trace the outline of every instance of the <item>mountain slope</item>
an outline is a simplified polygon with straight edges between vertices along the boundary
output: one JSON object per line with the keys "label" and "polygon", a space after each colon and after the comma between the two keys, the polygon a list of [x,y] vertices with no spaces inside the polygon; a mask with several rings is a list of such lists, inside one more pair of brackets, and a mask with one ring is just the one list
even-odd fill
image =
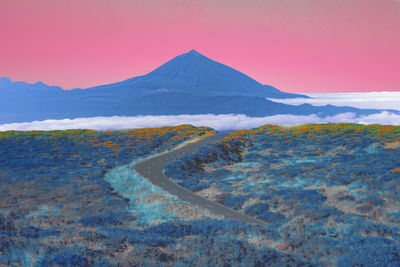
{"label": "mountain slope", "polygon": [[87,90],[102,90],[100,91],[112,90],[116,93],[127,88],[141,92],[145,90],[166,89],[176,91],[188,92],[207,95],[237,95],[284,98],[303,97],[307,98],[307,96],[282,92],[271,86],[267,85],[263,85],[246,75],[236,70],[225,65],[212,60],[192,49],[191,51],[176,57],[146,75],[132,78],[118,83],[89,88]]}
{"label": "mountain slope", "polygon": [[3,95],[7,95],[7,93],[12,93],[16,94],[19,93],[30,93],[28,94],[42,93],[46,92],[47,93],[58,93],[63,91],[61,87],[55,86],[51,86],[47,85],[40,81],[36,83],[32,84],[24,82],[14,81],[14,82],[9,79],[10,78],[4,77],[0,77],[0,93]]}
{"label": "mountain slope", "polygon": [[84,90],[61,91],[41,98],[39,93],[30,98],[11,98],[13,94],[6,98],[0,98],[0,123],[27,122],[36,120],[76,118],[103,116],[129,116],[146,115],[219,114],[244,114],[248,116],[258,117],[282,114],[305,115],[316,114],[321,117],[332,116],[340,113],[351,112],[360,115],[376,113],[380,110],[368,110],[349,107],[321,106],[314,106],[307,104],[296,106],[273,102],[262,97],[246,96],[229,96],[215,95],[209,96],[187,92],[156,90],[147,93],[135,94],[129,89],[127,93],[114,95],[103,93],[91,94]]}

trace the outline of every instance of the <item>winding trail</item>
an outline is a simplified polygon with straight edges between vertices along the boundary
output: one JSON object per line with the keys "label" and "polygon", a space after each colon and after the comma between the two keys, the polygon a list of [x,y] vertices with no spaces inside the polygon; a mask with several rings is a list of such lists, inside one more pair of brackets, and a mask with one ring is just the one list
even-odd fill
{"label": "winding trail", "polygon": [[205,145],[215,143],[227,136],[226,134],[216,134],[205,138],[193,143],[189,143],[182,147],[144,160],[138,163],[134,166],[134,170],[141,176],[146,178],[153,184],[161,188],[171,194],[176,196],[180,199],[191,204],[208,210],[213,214],[222,216],[228,219],[240,221],[253,224],[265,225],[267,222],[236,211],[228,207],[212,201],[198,195],[175,183],[164,174],[164,169],[166,164],[184,156],[196,152],[201,147]]}

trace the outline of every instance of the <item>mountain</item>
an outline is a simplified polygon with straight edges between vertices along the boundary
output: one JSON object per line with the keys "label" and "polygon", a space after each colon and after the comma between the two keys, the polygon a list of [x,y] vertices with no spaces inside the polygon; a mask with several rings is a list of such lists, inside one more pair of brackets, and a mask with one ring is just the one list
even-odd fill
{"label": "mountain", "polygon": [[0,124],[7,123],[52,119],[70,119],[84,117],[109,116],[165,115],[198,114],[244,114],[249,116],[258,117],[282,114],[305,115],[315,114],[321,117],[331,116],[341,113],[352,112],[358,115],[374,114],[380,110],[360,109],[350,107],[322,106],[314,106],[307,104],[296,106],[279,103],[268,100],[263,97],[251,96],[243,96],[205,95],[188,92],[157,90],[143,92],[139,94],[126,91],[122,94],[100,93],[95,91],[79,90],[61,91],[49,86],[50,91],[45,94],[41,94],[36,91],[32,92],[14,92],[6,97],[0,98]]}
{"label": "mountain", "polygon": [[381,110],[359,109],[350,107],[322,106],[314,106],[307,104],[296,106],[273,102],[265,97],[277,98],[282,97],[301,97],[301,95],[290,94],[282,92],[273,87],[261,84],[247,76],[229,67],[214,61],[193,50],[185,54],[178,56],[146,75],[132,78],[121,82],[84,89],[64,90],[57,86],[49,86],[41,82],[32,84],[23,82],[13,82],[8,78],[0,78],[0,123],[27,122],[36,120],[59,119],[101,116],[171,115],[192,114],[242,114],[259,117],[281,114],[308,115],[315,114],[321,117],[331,116],[341,113],[352,112],[358,115],[363,115],[381,112]]}
{"label": "mountain", "polygon": [[187,53],[178,56],[169,61],[146,75],[132,78],[124,81],[112,84],[89,88],[88,90],[113,90],[117,92],[127,88],[137,91],[163,89],[180,92],[188,92],[206,95],[227,95],[232,96],[236,95],[265,97],[276,98],[288,98],[301,97],[308,98],[307,96],[282,92],[271,86],[261,84],[248,76],[236,70],[225,65],[212,60],[194,50],[192,50]]}
{"label": "mountain", "polygon": [[65,90],[57,86],[50,86],[40,82],[32,84],[24,82],[13,82],[8,78],[4,77],[0,79],[0,123],[16,122],[37,120],[40,119],[46,119],[48,115],[50,117],[56,116],[59,103],[62,103],[69,100],[65,96]]}
{"label": "mountain", "polygon": [[6,77],[0,77],[0,93],[4,94],[5,92],[12,93],[22,93],[20,92],[29,93],[38,93],[45,92],[50,93],[59,92],[63,91],[61,87],[55,86],[51,86],[47,85],[40,81],[36,83],[32,84],[24,82],[14,82],[10,79]]}

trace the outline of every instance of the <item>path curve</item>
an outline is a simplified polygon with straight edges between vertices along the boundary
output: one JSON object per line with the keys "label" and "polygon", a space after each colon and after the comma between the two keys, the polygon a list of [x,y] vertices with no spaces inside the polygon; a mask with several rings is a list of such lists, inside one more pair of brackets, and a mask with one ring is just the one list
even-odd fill
{"label": "path curve", "polygon": [[184,156],[196,152],[201,147],[205,145],[215,143],[221,140],[227,136],[226,134],[217,134],[203,138],[196,142],[187,144],[180,148],[148,158],[136,164],[133,168],[139,175],[148,179],[153,184],[161,188],[171,194],[176,196],[181,200],[208,210],[213,214],[222,216],[228,219],[240,221],[253,224],[265,225],[267,222],[236,211],[228,207],[212,201],[198,195],[175,183],[164,174],[164,169],[167,163],[168,163]]}

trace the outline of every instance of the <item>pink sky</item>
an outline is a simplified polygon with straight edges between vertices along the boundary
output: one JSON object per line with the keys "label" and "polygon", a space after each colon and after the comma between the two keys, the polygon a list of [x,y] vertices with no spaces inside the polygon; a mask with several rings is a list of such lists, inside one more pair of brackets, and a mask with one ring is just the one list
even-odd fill
{"label": "pink sky", "polygon": [[122,80],[147,73],[173,57],[193,49],[215,60],[235,68],[263,83],[272,85],[289,92],[342,92],[377,91],[400,91],[400,1],[394,0],[253,0],[205,0],[201,1],[189,0],[84,0],[80,1],[66,0],[0,0],[0,76],[9,77],[13,80],[32,82],[40,80],[48,84],[59,85],[66,89],[79,87],[83,88]]}

